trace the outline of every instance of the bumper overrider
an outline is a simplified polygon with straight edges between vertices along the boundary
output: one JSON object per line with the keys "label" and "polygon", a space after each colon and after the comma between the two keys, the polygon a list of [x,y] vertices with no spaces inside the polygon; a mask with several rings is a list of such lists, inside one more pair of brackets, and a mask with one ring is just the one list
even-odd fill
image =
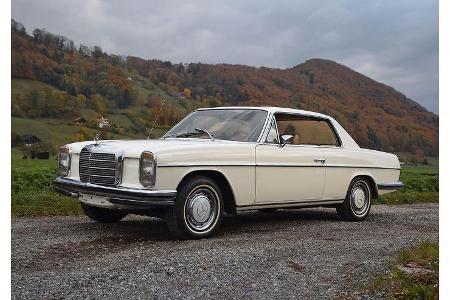
{"label": "bumper overrider", "polygon": [[393,182],[391,183],[387,183],[379,184],[377,185],[379,190],[397,190],[403,188],[404,184],[401,182]]}
{"label": "bumper overrider", "polygon": [[56,192],[75,198],[79,198],[84,194],[106,197],[109,202],[114,205],[138,208],[147,208],[169,206],[174,205],[177,192],[174,190],[156,190],[138,189],[119,187],[102,186],[69,179],[61,177],[56,177],[54,184],[54,188]]}

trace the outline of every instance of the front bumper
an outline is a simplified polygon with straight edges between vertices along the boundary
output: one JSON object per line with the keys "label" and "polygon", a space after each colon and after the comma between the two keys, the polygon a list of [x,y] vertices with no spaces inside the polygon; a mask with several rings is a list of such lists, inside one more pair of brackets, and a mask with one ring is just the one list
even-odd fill
{"label": "front bumper", "polygon": [[378,184],[378,190],[396,190],[400,189],[405,185],[401,182],[394,182],[390,183]]}
{"label": "front bumper", "polygon": [[157,190],[137,189],[121,187],[116,187],[102,186],[64,178],[62,177],[56,177],[54,184],[54,188],[56,192],[75,198],[79,198],[84,194],[95,195],[105,197],[113,205],[117,205],[121,207],[140,208],[147,208],[169,206],[174,205],[176,196],[176,190]]}

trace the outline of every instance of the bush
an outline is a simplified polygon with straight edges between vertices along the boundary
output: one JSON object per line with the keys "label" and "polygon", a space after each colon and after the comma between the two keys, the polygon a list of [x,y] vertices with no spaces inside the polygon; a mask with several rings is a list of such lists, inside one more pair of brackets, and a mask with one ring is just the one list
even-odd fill
{"label": "bush", "polygon": [[37,191],[53,191],[53,182],[57,175],[57,171],[53,168],[49,167],[47,168],[40,168],[32,169],[20,168],[12,169],[12,195],[26,192]]}
{"label": "bush", "polygon": [[33,216],[66,215],[80,214],[80,207],[77,201],[61,195],[57,193],[53,190],[53,182],[58,173],[54,167],[31,167],[29,168],[12,168],[12,189],[11,193],[12,203],[12,216],[25,216],[29,217]]}
{"label": "bush", "polygon": [[423,169],[419,168],[406,168],[402,169],[402,174],[401,172],[400,180],[404,183],[404,187],[401,191],[431,192],[439,192],[439,175],[431,173],[435,169],[437,173],[437,169],[428,167]]}

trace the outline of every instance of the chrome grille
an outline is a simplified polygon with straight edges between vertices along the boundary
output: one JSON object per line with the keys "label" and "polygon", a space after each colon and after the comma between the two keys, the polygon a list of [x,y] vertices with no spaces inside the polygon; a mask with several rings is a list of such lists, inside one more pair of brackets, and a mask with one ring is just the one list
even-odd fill
{"label": "chrome grille", "polygon": [[121,182],[121,155],[118,150],[118,149],[106,146],[88,145],[81,150],[79,160],[79,175],[81,181],[101,185],[110,186],[114,186]]}

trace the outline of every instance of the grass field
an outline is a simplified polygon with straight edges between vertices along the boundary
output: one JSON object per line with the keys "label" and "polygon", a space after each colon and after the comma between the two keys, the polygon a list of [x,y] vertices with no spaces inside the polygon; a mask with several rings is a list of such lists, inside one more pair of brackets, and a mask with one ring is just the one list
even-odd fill
{"label": "grass field", "polygon": [[388,274],[384,276],[377,277],[364,287],[361,294],[368,295],[373,295],[383,291],[387,299],[438,299],[439,287],[439,244],[434,242],[423,241],[416,246],[406,249],[400,252],[397,256]]}
{"label": "grass field", "polygon": [[[53,191],[53,181],[56,176],[57,161],[55,155],[48,160],[26,159],[22,159],[23,154],[19,150],[12,148],[11,156],[12,170],[12,216],[28,216],[26,217],[49,215],[65,215],[80,214],[80,209],[78,203],[72,199],[60,195]],[[438,174],[438,168],[429,166],[425,167],[411,167],[405,166],[401,172],[401,180],[405,183],[405,187],[401,190],[394,193],[391,193],[374,200],[374,204],[398,204],[424,202],[438,202],[439,183]]]}
{"label": "grass field", "polygon": [[[80,129],[79,126],[69,125],[62,123],[63,122],[47,119],[28,119],[12,117],[12,130],[20,135],[29,134],[35,135],[45,142],[50,142],[56,149],[61,145],[77,141],[77,133]],[[93,139],[98,130],[89,128],[85,128],[85,130],[89,136]],[[115,134],[110,134],[113,139],[128,139],[131,137]]]}
{"label": "grass field", "polygon": [[400,180],[404,183],[405,187],[396,192],[387,194],[380,197],[374,201],[374,204],[405,204],[410,203],[433,202],[439,202],[439,171],[438,167],[430,166],[403,166],[400,175]]}
{"label": "grass field", "polygon": [[[29,134],[35,135],[43,141],[50,144],[54,149],[58,149],[62,145],[77,141],[77,134],[81,128],[76,125],[70,125],[58,120],[46,119],[29,119],[12,117],[12,131],[20,135]],[[138,135],[124,135],[108,133],[111,139],[145,139],[146,137],[145,133]],[[114,115],[112,120],[119,122],[121,124],[129,124],[130,120],[124,115]],[[93,138],[99,130],[85,127],[84,129],[88,136]],[[155,136],[161,136],[168,130],[165,128],[155,128],[153,132]]]}
{"label": "grass field", "polygon": [[12,78],[11,83],[11,91],[13,103],[19,96],[24,95],[26,95],[31,92],[35,90],[42,90],[49,89],[53,91],[58,89],[54,87],[45,83],[38,81],[23,79],[18,79]]}
{"label": "grass field", "polygon": [[60,195],[53,191],[53,181],[56,176],[57,161],[55,155],[48,160],[27,159],[23,160],[22,153],[18,150],[13,148],[11,153],[12,175],[11,173],[12,184],[11,189],[12,193],[11,197],[12,205],[11,207],[13,216],[24,216],[28,217],[37,216],[67,215],[80,214],[80,208],[77,202],[72,199]]}
{"label": "grass field", "polygon": [[[12,131],[20,135],[31,134],[36,136],[46,143],[56,149],[61,145],[78,140],[77,134],[80,130],[80,126],[73,123],[74,116],[70,118],[63,117],[52,119],[33,119],[16,117],[12,117]],[[178,109],[180,113],[186,110],[175,99],[164,92],[157,86],[151,83],[145,85],[151,85],[151,88],[146,88],[141,84],[135,83],[138,92],[139,98],[136,104],[131,106],[126,110],[115,110],[110,112],[105,115],[110,121],[111,126],[122,128],[121,134],[117,134],[111,133],[112,129],[108,130],[109,137],[113,139],[134,139],[145,138],[147,134],[144,129],[141,133],[135,133],[133,122],[127,114],[133,111],[140,112],[141,109],[148,109],[139,103],[146,103],[149,97],[158,96],[166,98]],[[12,79],[11,87],[12,89],[12,98],[13,104],[20,96],[24,97],[34,90],[42,90],[46,89],[57,90],[56,88],[50,85],[37,81],[21,79]],[[87,120],[91,122],[97,118],[98,113],[91,109],[87,108],[80,109],[79,115]],[[98,128],[91,128],[83,127],[88,137],[94,137],[99,130]],[[154,129],[153,136],[158,137],[162,136],[168,129],[163,127]],[[140,80],[145,81],[142,77]]]}

